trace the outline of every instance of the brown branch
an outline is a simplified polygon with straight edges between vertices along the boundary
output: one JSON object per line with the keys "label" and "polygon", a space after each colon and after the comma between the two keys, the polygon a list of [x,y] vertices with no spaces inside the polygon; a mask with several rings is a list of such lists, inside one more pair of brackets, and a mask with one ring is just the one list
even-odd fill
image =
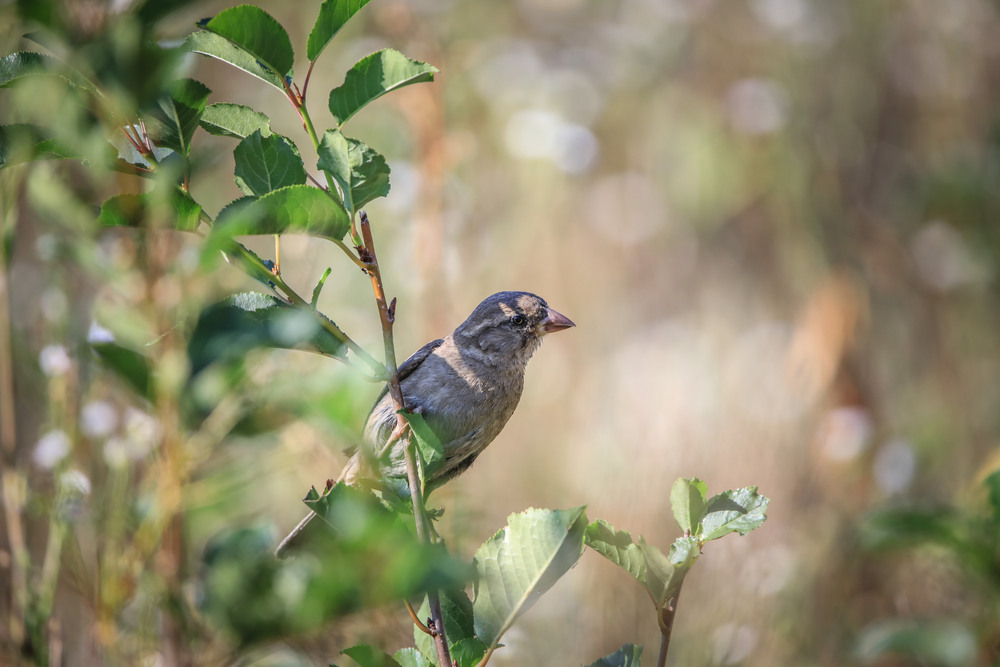
{"label": "brown branch", "polygon": [[[395,298],[390,304],[386,298],[368,215],[363,210],[360,215],[360,227],[364,245],[359,248],[359,256],[366,264],[366,270],[370,278],[382,326],[386,366],[389,382],[389,392],[396,410],[396,430],[402,432],[406,425],[403,412],[406,408],[398,374],[393,339],[393,327],[395,316]],[[425,544],[430,544],[430,528],[423,502],[422,491],[416,461],[414,439],[411,434],[404,449],[410,493],[418,539]],[[445,633],[439,595],[430,590],[428,597],[432,621],[432,633],[441,667],[453,667]]]}
{"label": "brown branch", "polygon": [[425,634],[433,636],[434,632],[421,621],[409,601],[404,599],[404,603],[409,614],[414,624]]}
{"label": "brown branch", "polygon": [[679,586],[674,596],[669,599],[665,606],[658,610],[658,619],[661,632],[661,640],[660,651],[657,662],[657,667],[664,667],[666,663],[666,658],[672,634],[672,627],[676,613],[680,592]]}
{"label": "brown branch", "polygon": [[307,92],[314,66],[316,61],[314,60],[310,62],[299,97],[302,105],[306,104],[305,103]]}

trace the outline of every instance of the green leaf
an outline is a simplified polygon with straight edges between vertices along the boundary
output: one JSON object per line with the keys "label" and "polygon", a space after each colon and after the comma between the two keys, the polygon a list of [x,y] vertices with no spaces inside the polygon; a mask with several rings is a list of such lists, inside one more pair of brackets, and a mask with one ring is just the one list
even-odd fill
{"label": "green leaf", "polygon": [[156,227],[158,222],[165,217],[169,218],[164,226],[181,231],[196,231],[200,223],[202,208],[186,193],[176,191],[171,194],[168,204],[170,209],[155,209],[156,195],[152,193],[137,195],[128,194],[115,196],[105,201],[102,205],[98,221],[103,226]]}
{"label": "green leaf", "polygon": [[284,92],[284,78],[266,67],[249,52],[237,46],[225,38],[212,32],[203,30],[192,33],[185,41],[183,48],[188,51],[205,55],[225,62],[241,70],[274,86]]}
{"label": "green leaf", "polygon": [[660,549],[647,543],[644,537],[640,535],[638,545],[646,564],[646,570],[647,588],[652,594],[654,605],[659,608],[668,600],[672,592],[679,588],[687,569],[675,567]]}
{"label": "green leaf", "polygon": [[475,667],[479,664],[485,653],[488,647],[479,639],[475,637],[470,637],[458,641],[450,645],[450,654],[453,660],[457,663],[458,667]]}
{"label": "green leaf", "polygon": [[870,550],[895,549],[930,543],[937,544],[962,552],[968,552],[970,546],[962,536],[961,519],[953,509],[941,507],[890,507],[874,511],[864,518],[859,528],[860,543],[863,548]]}
{"label": "green leaf", "polygon": [[700,554],[700,545],[697,537],[693,536],[683,536],[676,539],[671,546],[668,559],[674,566],[683,566],[693,562]]}
{"label": "green leaf", "polygon": [[20,79],[33,76],[56,76],[75,86],[89,90],[93,90],[93,85],[76,72],[69,70],[60,62],[49,56],[34,52],[25,52],[12,53],[0,59],[0,88],[7,88],[17,84]]}
{"label": "green leaf", "polygon": [[[606,521],[599,519],[588,525],[586,532],[586,545],[626,571],[639,583],[645,587],[654,601],[659,599],[663,592],[667,580],[672,569],[663,554],[643,541],[642,545],[635,543],[628,532],[617,530]],[[647,553],[653,554],[647,559]]]}
{"label": "green leaf", "polygon": [[629,643],[622,646],[619,650],[600,659],[592,663],[587,667],[639,667],[642,653],[644,647],[634,644]]}
{"label": "green leaf", "polygon": [[732,532],[744,535],[757,528],[766,520],[766,510],[770,499],[757,493],[757,487],[746,487],[720,493],[709,500],[699,537],[702,542],[716,539]]}
{"label": "green leaf", "polygon": [[55,159],[79,157],[72,152],[59,147],[43,129],[31,124],[0,125],[0,168],[6,167],[38,159]]}
{"label": "green leaf", "polygon": [[339,203],[322,190],[306,185],[293,185],[272,192],[258,199],[244,197],[233,202],[219,213],[210,235],[225,240],[237,235],[250,235],[292,233],[301,233],[328,239],[341,240],[348,231],[350,222],[347,214]]}
{"label": "green leaf", "polygon": [[321,6],[319,14],[307,42],[307,58],[314,62],[336,34],[351,17],[367,4],[369,0],[325,0]]}
{"label": "green leaf", "polygon": [[357,538],[338,541],[319,558],[313,553],[303,553],[299,558],[283,561],[273,558],[274,527],[264,523],[249,527],[234,526],[211,538],[205,547],[202,561],[197,568],[200,613],[210,620],[214,631],[223,630],[240,646],[261,645],[273,640],[316,630],[332,617],[356,611],[366,605],[386,605],[398,599],[399,592],[383,586],[381,581],[389,575],[385,568],[394,566],[393,557],[398,550],[413,550],[411,537],[407,543],[394,539],[403,535],[386,536],[381,515],[368,516],[360,507],[358,512],[348,512],[348,519],[359,527]]}
{"label": "green leaf", "polygon": [[[464,590],[458,589],[449,589],[438,592],[445,629],[445,634],[449,641],[449,645],[452,650],[459,644],[465,658],[459,661],[459,667],[465,667],[477,650],[482,651],[472,664],[474,666],[485,652],[486,646],[475,635],[473,604]],[[415,644],[425,658],[435,663],[438,659],[434,639],[414,626],[414,638]],[[431,616],[429,603],[426,596],[418,612],[418,617],[425,619]],[[453,659],[460,659],[453,654]]]}
{"label": "green leaf", "polygon": [[893,619],[874,622],[861,632],[854,649],[855,659],[864,664],[909,664],[932,665],[936,667],[958,667],[977,664],[978,642],[974,631],[963,623],[953,620],[908,620]]}
{"label": "green leaf", "polygon": [[154,122],[149,123],[149,130],[152,137],[157,144],[174,150],[184,155],[189,154],[192,137],[199,125],[199,120],[206,106],[207,99],[211,92],[204,84],[192,79],[182,79],[173,83],[168,95],[160,99],[156,108],[151,111],[151,118]]}
{"label": "green leaf", "polygon": [[50,57],[34,52],[15,52],[0,59],[0,88],[7,88],[20,79],[25,77],[49,74],[52,65],[55,61]]}
{"label": "green leaf", "polygon": [[306,350],[337,357],[344,357],[348,351],[341,341],[323,327],[312,312],[293,307],[271,295],[249,292],[235,295],[202,310],[187,347],[193,376],[213,363],[241,361],[251,349],[263,347]]}
{"label": "green leaf", "polygon": [[394,659],[380,650],[370,645],[359,645],[343,650],[342,654],[349,656],[352,659],[361,667],[400,667],[400,664]]}
{"label": "green leaf", "polygon": [[313,291],[310,303],[315,307],[317,306],[320,295],[327,279],[332,272],[332,268],[328,267],[317,282],[317,283]]}
{"label": "green leaf", "polygon": [[439,439],[420,414],[404,411],[405,417],[416,440],[417,451],[423,464],[424,479],[429,479],[445,462],[443,447]]}
{"label": "green leaf", "polygon": [[268,116],[243,105],[228,103],[218,103],[207,106],[201,116],[200,121],[201,127],[211,134],[221,136],[243,139],[258,131],[265,138],[271,134],[270,123]]}
{"label": "green leaf", "polygon": [[352,215],[368,202],[376,198],[386,196],[389,191],[389,169],[383,156],[361,142],[344,136],[339,130],[332,129],[325,132],[318,149],[318,168],[330,173],[339,185],[347,211]]}
{"label": "green leaf", "polygon": [[571,567],[575,564],[582,552],[584,535],[587,525],[584,506],[566,510],[531,509],[508,517],[508,525],[499,531],[475,553],[475,566],[478,575],[473,605],[476,635],[490,647],[495,646],[517,617],[525,611]]}
{"label": "green leaf", "polygon": [[430,661],[426,658],[415,648],[403,648],[396,652],[393,657],[399,663],[400,667],[436,667],[436,656],[434,661]]}
{"label": "green leaf", "polygon": [[676,520],[684,533],[698,533],[697,528],[705,514],[707,486],[702,480],[695,478],[679,478],[674,483],[671,493],[671,505]]}
{"label": "green leaf", "polygon": [[341,126],[364,106],[391,91],[412,84],[427,81],[432,81],[437,69],[429,64],[410,59],[395,50],[385,49],[372,54],[360,60],[347,72],[344,83],[330,93],[330,110]]}
{"label": "green leaf", "polygon": [[204,245],[201,259],[203,268],[210,267],[212,262],[221,254],[226,261],[234,264],[250,277],[270,289],[274,286],[273,279],[274,275],[268,265],[258,255],[241,244],[221,234],[216,236],[210,235],[208,241]]}
{"label": "green leaf", "polygon": [[991,517],[994,522],[1000,523],[1000,470],[990,474],[984,481],[984,485],[986,488]]}
{"label": "green leaf", "polygon": [[140,353],[111,342],[92,343],[92,348],[102,363],[117,375],[138,395],[153,403],[154,400],[151,367],[149,360]]}
{"label": "green leaf", "polygon": [[187,5],[192,4],[196,0],[147,0],[144,2],[138,2],[139,8],[137,12],[137,17],[142,25],[150,25],[158,21],[162,18],[185,7]]}
{"label": "green leaf", "polygon": [[250,5],[242,5],[222,11],[203,26],[209,31],[227,39],[242,50],[251,55],[262,65],[283,79],[290,75],[294,61],[294,54],[291,42],[287,32],[279,22],[260,8]]}
{"label": "green leaf", "polygon": [[169,216],[169,221],[166,226],[181,231],[195,231],[199,226],[202,209],[189,195],[179,190],[172,190],[164,207],[157,208],[156,204],[163,201],[157,197],[158,193],[128,194],[118,195],[108,199],[102,204],[98,220],[103,227],[122,226],[138,228],[154,228],[160,220]]}
{"label": "green leaf", "polygon": [[242,140],[234,149],[235,167],[235,180],[238,187],[247,195],[261,196],[287,186],[305,184],[307,177],[302,161],[297,149],[291,141],[280,135],[272,134],[264,136],[258,129]]}
{"label": "green leaf", "polygon": [[459,589],[465,585],[471,573],[469,565],[448,555],[440,545],[421,544],[412,533],[412,519],[389,510],[372,493],[342,484],[335,484],[321,496],[312,488],[303,502],[321,519],[312,521],[304,533],[305,541],[297,548],[300,554],[322,554],[325,563],[340,554],[351,555],[363,565],[369,590],[364,593],[367,598],[409,597],[438,589]]}

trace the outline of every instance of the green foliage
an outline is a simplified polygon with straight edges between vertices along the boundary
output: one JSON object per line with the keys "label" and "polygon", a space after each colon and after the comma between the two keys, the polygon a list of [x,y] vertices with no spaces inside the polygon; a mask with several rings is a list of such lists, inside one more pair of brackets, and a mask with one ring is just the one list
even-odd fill
{"label": "green foliage", "polygon": [[[915,555],[934,553],[952,565],[958,564],[971,589],[979,592],[991,606],[1000,594],[1000,532],[997,527],[1000,516],[1000,471],[994,471],[982,481],[983,505],[972,510],[943,506],[891,506],[871,512],[859,526],[858,533],[861,549],[874,555],[894,554],[894,564],[899,562],[900,556],[911,552]],[[895,656],[923,664],[945,667],[974,664],[977,651],[976,629],[963,618],[941,613],[917,619],[883,619],[872,622],[859,633],[855,641],[855,653],[862,663],[873,663]]]}
{"label": "green foliage", "polygon": [[203,84],[192,79],[181,79],[173,84],[169,92],[150,113],[150,118],[156,120],[159,124],[150,124],[150,135],[159,146],[169,148],[184,155],[189,153],[194,132],[199,126],[199,122],[211,91]]}
{"label": "green foliage", "polygon": [[200,572],[202,611],[241,644],[251,644],[309,629],[328,619],[367,607],[383,604],[442,585],[459,585],[466,573],[464,566],[441,556],[433,549],[419,543],[395,516],[385,511],[370,495],[339,485],[334,492],[312,503],[335,529],[322,535],[294,560],[275,560],[272,551],[275,537],[272,529],[260,527],[239,528],[219,534],[207,545]]}
{"label": "green foliage", "polygon": [[973,632],[965,624],[952,620],[926,621],[892,620],[875,623],[867,627],[857,639],[854,648],[855,658],[862,664],[880,664],[892,656],[905,659],[915,664],[926,665],[933,667],[959,667],[976,664],[977,641]]}
{"label": "green foliage", "polygon": [[399,667],[399,663],[394,658],[371,646],[367,645],[359,645],[344,650],[342,653],[346,655],[356,662],[361,667]]}
{"label": "green foliage", "polygon": [[[473,667],[479,663],[488,647],[475,635],[475,628],[472,602],[464,590],[444,589],[439,594],[446,635],[453,660],[458,662],[459,667]],[[415,626],[414,631],[414,639],[415,645],[425,659],[433,663],[437,663],[437,653],[433,638]],[[418,617],[428,619],[431,615],[429,601],[425,598],[418,612]]]}
{"label": "green foliage", "polygon": [[389,191],[389,169],[383,157],[366,145],[356,140],[345,137],[339,130],[332,129],[325,131],[318,150],[319,156],[318,167],[331,175],[337,183],[341,190],[344,206],[351,216],[358,212],[363,205],[376,198],[386,196]]}
{"label": "green foliage", "polygon": [[[165,210],[159,193],[115,195],[102,204],[97,223],[105,227],[139,227],[149,226],[155,219],[158,213]],[[186,193],[175,188],[165,196],[174,218],[167,221],[171,228],[181,231],[193,231],[198,228],[204,210]]]}
{"label": "green foliage", "polygon": [[62,67],[61,63],[53,57],[38,53],[25,51],[9,54],[0,60],[0,88],[7,88],[17,84],[25,77],[38,76],[57,76],[71,85],[92,90],[93,86],[84,78],[77,73]]}
{"label": "green foliage", "polygon": [[259,129],[242,140],[234,150],[236,184],[244,194],[259,197],[284,187],[305,184],[307,177],[298,151],[294,144],[286,138],[276,134],[263,135]]}
{"label": "green foliage", "polygon": [[216,244],[223,244],[234,236],[247,235],[298,233],[339,241],[345,236],[349,228],[350,220],[343,208],[325,191],[306,185],[291,185],[274,190],[259,198],[248,197],[235,200],[220,212],[210,234],[208,249],[217,250]]}
{"label": "green foliage", "polygon": [[283,91],[283,79],[272,70],[268,68],[259,61],[249,52],[232,43],[223,36],[206,30],[193,33],[186,39],[184,46],[186,50],[221,60]]}
{"label": "green foliage", "polygon": [[670,576],[671,567],[665,556],[657,549],[647,544],[642,537],[637,544],[628,532],[617,530],[604,520],[599,519],[588,525],[586,533],[586,545],[629,573],[633,578],[645,588],[655,603],[662,597]]}
{"label": "green foliage", "polygon": [[138,352],[111,342],[93,343],[92,348],[102,363],[110,369],[131,388],[136,395],[145,399],[151,403],[155,402],[150,364],[148,359]]}
{"label": "green foliage", "polygon": [[329,109],[341,127],[363,107],[393,90],[420,82],[432,81],[437,69],[425,63],[410,59],[398,52],[391,49],[385,49],[365,57],[359,61],[348,71],[343,84],[330,93]]}
{"label": "green foliage", "polygon": [[395,660],[399,663],[400,667],[434,667],[436,662],[429,660],[415,648],[405,648],[399,650],[394,656]]}
{"label": "green foliage", "polygon": [[256,132],[260,133],[263,138],[271,134],[270,125],[270,120],[265,114],[257,112],[246,106],[232,103],[217,103],[206,106],[199,121],[202,128],[214,135],[243,139]]}
{"label": "green foliage", "polygon": [[508,524],[477,550],[475,560],[477,575],[473,605],[476,636],[492,649],[517,618],[523,613],[568,570],[576,563],[582,553],[584,537],[587,524],[584,506],[566,510],[529,509],[508,517]]}
{"label": "green foliage", "polygon": [[[646,590],[656,610],[665,648],[669,641],[674,615],[685,576],[700,556],[705,543],[733,532],[743,535],[763,524],[769,499],[756,493],[756,487],[726,491],[706,500],[707,484],[696,478],[680,478],[674,484],[671,491],[671,502],[674,516],[684,533],[671,544],[668,556],[640,536],[636,543],[628,532],[617,530],[603,520],[594,521],[586,528],[586,545],[628,573]],[[639,655],[620,658],[638,661]]]}
{"label": "green foliage", "polygon": [[758,494],[756,486],[726,491],[713,497],[708,501],[706,513],[702,521],[700,536],[702,542],[717,539],[733,532],[745,535],[760,526],[766,520],[766,510],[769,500],[765,497]]}
{"label": "green foliage", "polygon": [[615,652],[592,663],[587,667],[639,667],[641,656],[643,651],[642,647],[634,644],[626,644]]}
{"label": "green foliage", "polygon": [[255,58],[259,64],[284,79],[290,76],[294,59],[294,53],[288,33],[281,24],[260,8],[250,5],[242,5],[223,11],[205,24],[205,29],[226,39],[239,49]]}
{"label": "green foliage", "polygon": [[62,148],[51,137],[45,130],[32,124],[20,123],[18,124],[0,125],[0,168],[8,167],[13,165],[40,159],[55,159],[75,156],[73,151]]}
{"label": "green foliage", "polygon": [[705,495],[707,491],[707,485],[699,479],[678,479],[673,485],[671,493],[671,505],[678,524],[685,533],[698,532],[700,523],[706,512],[706,506]]}
{"label": "green foliage", "polygon": [[307,58],[311,61],[315,61],[333,38],[354,14],[367,4],[369,0],[324,0],[320,8],[319,15],[308,38],[307,45]]}
{"label": "green foliage", "polygon": [[212,364],[240,361],[254,348],[265,347],[306,350],[334,356],[346,355],[344,344],[329,332],[314,315],[302,309],[295,308],[272,296],[253,292],[237,294],[206,308],[201,313],[189,338],[188,353],[193,375],[197,374]]}

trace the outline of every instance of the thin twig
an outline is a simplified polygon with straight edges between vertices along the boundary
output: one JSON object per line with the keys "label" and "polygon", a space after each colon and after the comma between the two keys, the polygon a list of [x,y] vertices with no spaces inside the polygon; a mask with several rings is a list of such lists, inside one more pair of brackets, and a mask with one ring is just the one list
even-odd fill
{"label": "thin twig", "polygon": [[343,242],[337,239],[332,239],[335,244],[348,256],[353,263],[364,271],[367,271],[368,265],[354,254],[350,248]]}
{"label": "thin twig", "polygon": [[142,139],[146,148],[146,150],[149,155],[153,155],[153,150],[149,136],[143,120],[140,116],[139,121],[139,126],[142,133]]}
{"label": "thin twig", "polygon": [[306,172],[306,175],[309,180],[320,189],[325,190],[328,189],[320,183],[312,174]]}
{"label": "thin twig", "polygon": [[145,155],[145,150],[131,134],[125,126],[121,126],[120,128],[122,132],[126,137],[135,150],[141,155]]}
{"label": "thin twig", "polygon": [[428,635],[433,636],[434,632],[423,623],[419,618],[416,612],[408,600],[404,599],[404,603],[409,614],[414,624],[423,632]]}
{"label": "thin twig", "polygon": [[299,98],[302,106],[306,105],[305,104],[307,92],[314,66],[316,61],[311,61],[306,74]]}
{"label": "thin twig", "polygon": [[272,274],[260,261],[257,257],[240,244],[234,242],[226,247],[226,252],[239,256],[243,262],[254,264],[260,271],[268,274],[268,280],[274,284],[288,300],[292,304],[312,312],[321,326],[342,343],[368,366],[368,370],[359,365],[350,357],[337,357],[356,368],[367,379],[373,381],[380,381],[386,379],[386,369],[363,348],[295,291],[285,283],[281,276]]}

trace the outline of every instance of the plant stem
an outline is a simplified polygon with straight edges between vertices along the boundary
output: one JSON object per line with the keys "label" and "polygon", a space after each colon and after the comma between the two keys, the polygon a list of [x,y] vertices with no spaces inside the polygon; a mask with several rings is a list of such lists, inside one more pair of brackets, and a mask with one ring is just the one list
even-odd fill
{"label": "plant stem", "polygon": [[[12,557],[10,563],[11,592],[10,607],[10,639],[16,643],[23,642],[25,635],[25,610],[28,598],[27,571],[30,561],[21,517],[27,487],[26,480],[16,467],[16,412],[12,342],[12,321],[10,315],[10,281],[4,253],[0,250],[0,500],[3,504],[7,538]],[[17,217],[15,185],[4,199],[11,204],[4,207],[3,217],[0,221],[0,231],[16,223]]]}
{"label": "plant stem", "polygon": [[275,285],[293,305],[306,309],[313,313],[320,325],[332,335],[340,341],[352,352],[366,364],[373,373],[369,373],[367,369],[357,364],[354,359],[345,355],[342,360],[353,366],[367,378],[372,381],[380,381],[386,378],[386,368],[375,359],[328,318],[324,316],[309,302],[295,292],[279,275],[275,275],[261,263],[257,257],[240,244],[234,242],[226,247],[226,252],[238,255],[241,261],[253,265],[259,274],[267,274],[267,279]]}
{"label": "plant stem", "polygon": [[306,74],[302,88],[300,97],[303,108],[304,107],[309,84],[311,79],[311,77],[316,60],[311,61]]}
{"label": "plant stem", "polygon": [[[305,104],[305,95],[304,90],[301,97],[296,96],[286,85],[286,94],[300,116],[304,127],[312,142],[317,151],[320,145],[320,141]],[[357,229],[354,218],[353,211],[348,211],[351,216],[350,227],[350,235],[355,245],[361,245],[362,242],[358,235]],[[323,172],[326,180],[329,192],[338,192],[337,188],[330,174],[324,170]],[[343,196],[348,193],[342,193],[342,200]]]}
{"label": "plant stem", "polygon": [[661,638],[660,651],[657,662],[657,667],[664,667],[666,663],[667,652],[672,634],[672,627],[676,613],[680,592],[680,584],[673,597],[671,597],[665,606],[659,610],[659,623],[661,631]]}
{"label": "plant stem", "polygon": [[[382,326],[387,373],[389,378],[389,392],[396,410],[397,430],[402,430],[405,424],[405,417],[403,412],[406,408],[398,374],[393,339],[393,327],[395,316],[395,299],[390,304],[386,298],[368,217],[363,211],[360,216],[360,227],[363,240],[362,260],[368,262],[367,271],[370,276]],[[430,525],[423,502],[422,489],[418,473],[415,452],[415,441],[411,434],[404,449],[410,493],[418,539],[424,543],[430,544]],[[452,667],[439,596],[435,591],[430,591],[427,596],[433,623],[433,634],[440,667]]]}

